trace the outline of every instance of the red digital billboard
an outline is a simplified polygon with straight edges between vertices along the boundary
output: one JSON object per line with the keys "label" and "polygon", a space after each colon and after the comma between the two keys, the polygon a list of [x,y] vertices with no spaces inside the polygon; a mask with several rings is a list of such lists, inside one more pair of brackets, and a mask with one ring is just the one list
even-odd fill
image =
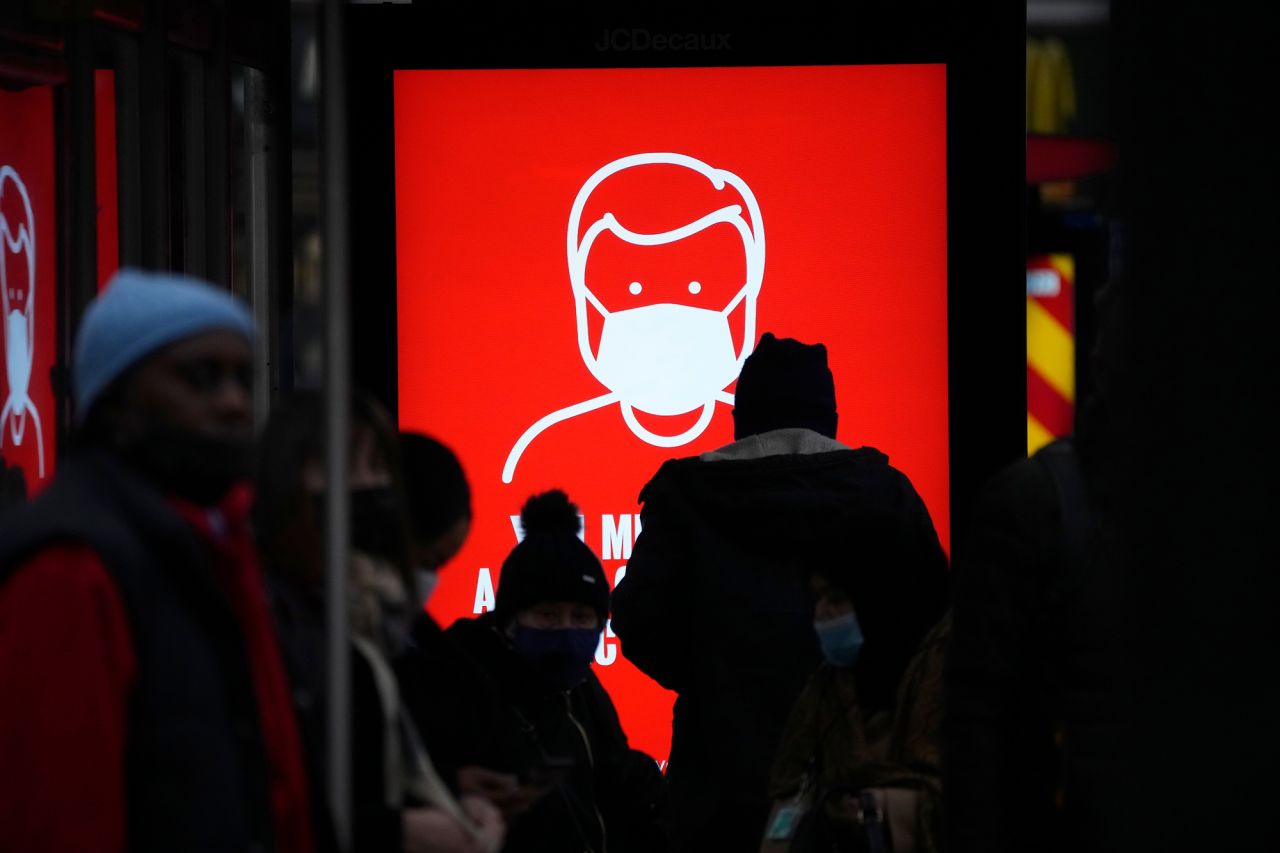
{"label": "red digital billboard", "polygon": [[56,200],[53,97],[50,87],[34,87],[18,92],[0,91],[0,303],[3,309],[4,370],[0,385],[0,457],[23,471],[29,492],[36,492],[53,475],[56,419],[50,372],[56,356]]}
{"label": "red digital billboard", "polygon": [[[616,584],[640,532],[638,493],[665,459],[708,451],[732,441],[733,382],[762,332],[827,344],[836,382],[841,442],[880,447],[917,485],[945,542],[949,539],[945,68],[939,64],[882,66],[531,70],[401,70],[394,80],[399,406],[401,427],[435,434],[458,451],[473,487],[475,521],[469,542],[445,572],[429,607],[442,623],[491,608],[503,559],[517,540],[519,507],[533,493],[563,487],[582,509],[585,537]],[[595,661],[634,745],[662,760],[668,754],[672,697],[628,664],[607,629]]]}

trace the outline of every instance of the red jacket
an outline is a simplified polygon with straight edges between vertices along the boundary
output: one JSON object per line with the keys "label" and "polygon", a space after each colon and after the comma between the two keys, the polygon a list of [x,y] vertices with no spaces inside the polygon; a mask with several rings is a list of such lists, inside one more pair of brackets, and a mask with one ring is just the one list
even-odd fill
{"label": "red jacket", "polygon": [[[0,849],[124,851],[126,846],[125,746],[128,704],[137,666],[126,610],[116,585],[97,555],[85,546],[68,543],[46,547],[0,584],[0,779]],[[205,509],[174,499],[173,508],[198,530],[215,555],[217,579],[237,615],[248,656],[263,739],[271,768],[270,797],[277,850],[307,853],[313,849],[301,747],[289,693],[247,520],[251,496],[247,487],[233,490],[218,508]]]}

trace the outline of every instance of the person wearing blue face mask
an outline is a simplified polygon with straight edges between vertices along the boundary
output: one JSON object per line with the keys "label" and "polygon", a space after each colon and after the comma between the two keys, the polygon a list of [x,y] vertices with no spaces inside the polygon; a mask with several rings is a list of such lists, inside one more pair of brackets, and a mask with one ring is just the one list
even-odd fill
{"label": "person wearing blue face mask", "polygon": [[577,507],[559,490],[532,497],[520,515],[523,538],[504,562],[493,611],[472,619],[459,619],[444,635],[474,662],[495,688],[492,694],[465,690],[458,709],[473,719],[486,719],[488,728],[474,754],[460,757],[467,765],[459,770],[459,784],[467,784],[464,771],[485,768],[485,783],[495,786],[502,774],[511,782],[498,802],[509,822],[505,853],[574,851],[663,851],[667,845],[659,821],[665,796],[665,783],[654,759],[629,747],[610,698],[590,668],[609,612],[610,590],[599,559],[580,539],[581,521]]}
{"label": "person wearing blue face mask", "polygon": [[814,598],[813,625],[824,660],[795,703],[776,754],[770,783],[775,806],[766,827],[763,850],[937,851],[940,787],[938,726],[941,716],[941,667],[950,625],[945,564],[911,560],[911,541],[886,513],[847,521],[848,540],[837,543],[822,542],[804,557]]}
{"label": "person wearing blue face mask", "polygon": [[854,666],[865,640],[860,624],[848,598],[819,575],[815,575],[813,581],[818,595],[814,626],[824,658],[829,665],[839,668],[848,668]]}

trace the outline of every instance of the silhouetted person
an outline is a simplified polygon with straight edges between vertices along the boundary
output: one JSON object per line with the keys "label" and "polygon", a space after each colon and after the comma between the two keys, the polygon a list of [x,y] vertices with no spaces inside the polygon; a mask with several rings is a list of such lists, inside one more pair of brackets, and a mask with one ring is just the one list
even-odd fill
{"label": "silhouetted person", "polygon": [[[1139,591],[1134,558],[1118,511],[1117,475],[1129,465],[1119,460],[1120,420],[1128,403],[1117,395],[1129,345],[1120,314],[1122,286],[1115,281],[1100,292],[1096,304],[1097,326],[1089,350],[1092,382],[1083,389],[1073,436],[1055,441],[998,473],[982,490],[956,549],[954,627],[946,668],[947,713],[944,722],[944,769],[949,851],[1132,850],[1148,843],[1126,835],[1149,821],[1132,819],[1148,785],[1136,759],[1138,738],[1151,724],[1137,713],[1138,686],[1147,675],[1139,661],[1142,612],[1158,600]],[[1149,825],[1137,830],[1147,841],[1155,837]]]}
{"label": "silhouetted person", "polygon": [[[520,815],[543,791],[521,783],[515,775],[480,766],[487,761],[502,764],[491,756],[491,735],[499,724],[501,698],[498,686],[442,629],[425,609],[414,617],[408,645],[394,662],[402,697],[441,777],[457,792],[483,796],[499,807],[508,821]],[[440,570],[463,547],[472,519],[469,484],[456,454],[436,439],[417,433],[401,433],[402,458],[411,532],[411,554],[419,598],[425,603],[437,585]]]}
{"label": "silhouetted person", "polygon": [[[527,803],[514,776],[492,773],[472,764],[485,752],[497,702],[497,689],[476,664],[452,642],[425,609],[414,616],[408,645],[395,663],[402,696],[442,778],[456,791],[485,796],[499,806],[509,820]],[[401,433],[402,462],[412,535],[411,554],[419,598],[425,603],[438,583],[439,572],[464,544],[472,522],[470,488],[458,457],[439,440],[417,433]],[[492,702],[476,701],[480,696],[491,696]],[[470,764],[466,770],[459,779],[459,769]]]}
{"label": "silhouetted person", "polygon": [[[950,623],[945,614],[950,594],[946,563],[912,554],[921,542],[892,515],[863,512],[848,520],[844,533],[853,553],[842,542],[817,541],[809,580],[816,599],[812,619],[825,660],[806,685],[788,719],[770,777],[775,810],[764,836],[774,850],[788,850],[793,842],[807,849],[854,851],[874,849],[877,839],[897,853],[929,853],[941,848],[941,775],[942,667]],[[795,819],[795,807],[808,807],[803,819]]]}
{"label": "silhouetted person", "polygon": [[5,698],[0,720],[0,848],[118,851],[312,850],[301,747],[248,523],[250,493],[246,483],[252,434],[252,319],[246,307],[226,292],[190,278],[125,270],[87,308],[77,336],[72,373],[80,447],[36,501],[6,517],[0,533],[0,677]]}
{"label": "silhouetted person", "polygon": [[[834,384],[824,348],[764,334],[736,383],[735,442],[713,452],[666,462],[641,493],[643,525],[624,578],[615,592],[613,626],[628,660],[677,694],[669,769],[673,835],[679,850],[756,850],[769,809],[769,771],[787,715],[820,656],[812,624],[813,604],[803,557],[814,539],[841,540],[840,517],[863,506],[892,514],[911,532],[919,559],[946,565],[929,513],[908,479],[874,448],[850,449],[835,440],[837,421]],[[869,697],[888,706],[892,695]],[[850,559],[857,559],[857,543],[850,542]]]}
{"label": "silhouetted person", "polygon": [[1132,746],[1123,735],[1127,698],[1123,689],[1133,645],[1124,613],[1126,569],[1094,508],[1074,440],[1058,440],[1005,470],[988,485],[980,497],[956,562],[956,597],[953,637],[946,669],[945,755],[949,851],[1119,850],[1113,810],[1132,795],[1118,782],[1129,767],[1120,763]]}
{"label": "silhouetted person", "polygon": [[[460,702],[488,720],[489,729],[478,742],[485,748],[471,763],[483,767],[489,776],[480,782],[494,785],[504,773],[511,783],[503,791],[511,817],[506,853],[565,853],[627,851],[660,853],[668,848],[658,822],[666,788],[654,759],[629,747],[611,699],[590,668],[609,612],[609,587],[598,557],[579,540],[580,522],[577,509],[562,491],[552,491],[529,499],[520,515],[524,537],[504,561],[493,611],[454,623],[445,634],[482,669],[497,693],[444,694],[439,700]],[[440,691],[454,687],[446,681]]]}
{"label": "silhouetted person", "polygon": [[438,581],[438,571],[461,550],[470,532],[472,521],[471,490],[460,462],[452,451],[438,440],[420,433],[402,432],[400,436],[402,466],[410,532],[410,559],[414,569],[419,599],[425,603]]}
{"label": "silhouetted person", "polygon": [[[421,607],[410,567],[414,550],[401,474],[400,445],[388,414],[370,398],[358,393],[352,401],[348,484],[352,522],[347,598],[351,643],[351,730],[353,849],[361,851],[422,851],[426,853],[473,853],[498,849],[503,823],[491,805],[471,800],[458,802],[442,782],[405,709],[390,663],[408,646],[410,623]],[[256,520],[271,577],[272,596],[316,779],[323,779],[324,716],[320,701],[325,683],[324,576],[322,509],[325,490],[322,402],[315,393],[300,393],[276,408],[264,434]]]}

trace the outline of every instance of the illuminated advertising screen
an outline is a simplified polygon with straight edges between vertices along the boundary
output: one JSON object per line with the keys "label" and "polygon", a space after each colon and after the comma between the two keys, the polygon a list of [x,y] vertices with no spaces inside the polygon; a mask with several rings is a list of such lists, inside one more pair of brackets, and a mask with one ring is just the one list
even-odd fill
{"label": "illuminated advertising screen", "polygon": [[0,458],[23,471],[29,493],[37,491],[53,474],[55,446],[56,413],[50,375],[56,352],[56,199],[53,97],[50,87],[34,87],[18,92],[0,91],[0,302],[3,308],[3,372],[0,376]]}
{"label": "illuminated advertising screen", "polygon": [[[429,608],[442,624],[491,608],[504,558],[517,541],[519,508],[532,493],[563,487],[582,509],[585,541],[601,558],[612,584],[622,576],[640,527],[638,493],[665,459],[708,451],[732,441],[732,390],[741,364],[763,332],[826,344],[836,382],[841,442],[879,447],[916,483],[945,542],[949,540],[945,67],[941,65],[537,70],[400,70],[394,76],[399,411],[402,428],[434,434],[458,451],[473,487],[475,522],[467,545],[444,573]],[[631,666],[607,629],[595,661],[634,745],[663,761],[669,751],[671,696]]]}

